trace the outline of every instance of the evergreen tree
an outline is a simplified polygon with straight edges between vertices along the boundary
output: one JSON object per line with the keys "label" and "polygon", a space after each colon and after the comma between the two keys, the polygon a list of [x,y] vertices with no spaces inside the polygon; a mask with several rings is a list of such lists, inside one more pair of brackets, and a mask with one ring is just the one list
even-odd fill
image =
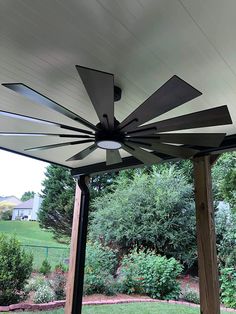
{"label": "evergreen tree", "polygon": [[71,175],[70,170],[66,168],[60,166],[54,165],[49,165],[46,170],[45,176],[47,176],[43,182],[43,187],[42,194],[43,200],[40,211],[38,216],[40,225],[40,227],[45,228],[53,232],[54,235],[57,240],[62,240],[64,236],[70,237],[71,233],[71,229],[73,217],[73,212],[75,189],[75,181]]}
{"label": "evergreen tree", "polygon": [[[70,237],[73,218],[74,199],[76,182],[72,176],[69,169],[55,165],[49,165],[45,174],[46,178],[43,183],[43,189],[42,194],[43,200],[40,211],[38,215],[40,226],[53,232],[55,238],[60,241],[65,240],[65,237]],[[91,201],[98,196],[112,184],[116,174],[112,173],[110,174],[106,174],[93,176],[90,181],[90,199]]]}

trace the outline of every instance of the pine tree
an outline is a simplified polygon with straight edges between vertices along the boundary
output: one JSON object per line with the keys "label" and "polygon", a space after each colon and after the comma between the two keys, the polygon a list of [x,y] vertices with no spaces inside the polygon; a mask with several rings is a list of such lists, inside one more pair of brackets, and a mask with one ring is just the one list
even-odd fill
{"label": "pine tree", "polygon": [[43,182],[43,187],[42,194],[43,200],[40,211],[38,216],[41,229],[42,228],[48,229],[53,232],[54,236],[58,241],[62,240],[66,237],[70,237],[71,233],[71,229],[73,217],[73,212],[75,189],[75,181],[71,175],[69,169],[59,166],[53,165],[49,165],[46,170],[45,176],[47,176]]}

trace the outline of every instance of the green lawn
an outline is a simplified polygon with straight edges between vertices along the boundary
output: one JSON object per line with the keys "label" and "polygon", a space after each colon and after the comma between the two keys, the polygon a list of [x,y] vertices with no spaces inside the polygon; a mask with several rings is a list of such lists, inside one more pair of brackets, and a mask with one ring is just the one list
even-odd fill
{"label": "green lawn", "polygon": [[[38,269],[42,262],[47,255],[50,263],[54,266],[69,256],[69,250],[68,246],[59,243],[54,240],[51,233],[47,231],[42,230],[37,222],[19,221],[0,221],[0,232],[5,233],[11,235],[15,235],[22,245],[29,245],[44,246],[42,247],[25,247],[25,249],[32,252],[34,257],[34,268]],[[45,248],[49,246],[49,249]],[[54,246],[56,248],[50,248]],[[67,248],[68,249],[62,249]]]}
{"label": "green lawn", "polygon": [[[124,304],[110,305],[88,306],[84,306],[82,313],[85,314],[108,314],[112,313],[119,314],[172,314],[200,314],[199,308],[193,308],[186,306],[179,305],[173,304],[149,303],[133,303],[131,304]],[[41,312],[39,313],[56,314],[64,314],[64,309],[48,312]],[[228,312],[221,312],[222,314],[226,314]]]}

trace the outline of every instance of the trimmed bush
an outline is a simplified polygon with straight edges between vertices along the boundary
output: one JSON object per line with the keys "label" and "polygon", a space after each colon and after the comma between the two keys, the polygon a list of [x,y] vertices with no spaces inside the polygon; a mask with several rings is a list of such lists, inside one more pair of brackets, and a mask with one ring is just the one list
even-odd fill
{"label": "trimmed bush", "polygon": [[178,299],[180,292],[180,286],[176,279],[180,274],[182,270],[181,264],[173,258],[168,259],[164,256],[155,255],[155,252],[142,250],[138,251],[134,250],[127,256],[125,256],[122,262],[121,269],[120,280],[122,292],[130,294],[133,293],[146,294],[153,298],[164,299]]}
{"label": "trimmed bush", "polygon": [[115,288],[114,290],[115,285],[113,276],[117,267],[117,262],[116,253],[108,247],[104,247],[97,243],[93,244],[87,244],[86,255],[85,275],[84,288],[84,294],[102,293],[110,295],[115,293]]}
{"label": "trimmed bush", "polygon": [[224,305],[225,305],[232,308],[236,308],[236,269],[232,267],[230,268],[226,268],[221,270],[221,299]]}
{"label": "trimmed bush", "polygon": [[2,234],[0,236],[0,305],[8,305],[13,303],[17,303],[25,299],[27,294],[24,290],[24,288],[31,274],[32,270],[33,257],[32,254],[26,253],[24,249],[20,246],[20,242],[14,237],[8,237]]}
{"label": "trimmed bush", "polygon": [[55,294],[52,288],[47,285],[43,284],[44,285],[39,286],[37,290],[35,292],[34,298],[34,302],[39,304],[42,303],[46,303],[55,300],[56,298]]}

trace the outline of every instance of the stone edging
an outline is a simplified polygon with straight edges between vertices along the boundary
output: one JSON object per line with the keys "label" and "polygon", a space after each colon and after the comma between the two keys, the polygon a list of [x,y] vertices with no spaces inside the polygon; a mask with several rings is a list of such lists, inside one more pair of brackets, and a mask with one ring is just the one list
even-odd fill
{"label": "stone edging", "polygon": [[[0,312],[23,311],[27,310],[31,311],[35,311],[50,310],[58,308],[65,306],[65,300],[61,300],[63,301],[55,301],[47,303],[41,304],[22,303],[10,305],[11,306],[0,306]],[[130,303],[141,302],[147,302],[151,303],[155,302],[159,303],[176,304],[183,305],[191,307],[199,307],[199,305],[187,302],[181,301],[171,301],[173,300],[168,301],[162,300],[141,298],[139,299],[135,298],[131,298],[129,299],[110,300],[92,301],[85,301],[84,300],[83,305],[105,305]],[[228,312],[232,312],[236,313],[236,310],[222,307],[221,309],[224,310]]]}

